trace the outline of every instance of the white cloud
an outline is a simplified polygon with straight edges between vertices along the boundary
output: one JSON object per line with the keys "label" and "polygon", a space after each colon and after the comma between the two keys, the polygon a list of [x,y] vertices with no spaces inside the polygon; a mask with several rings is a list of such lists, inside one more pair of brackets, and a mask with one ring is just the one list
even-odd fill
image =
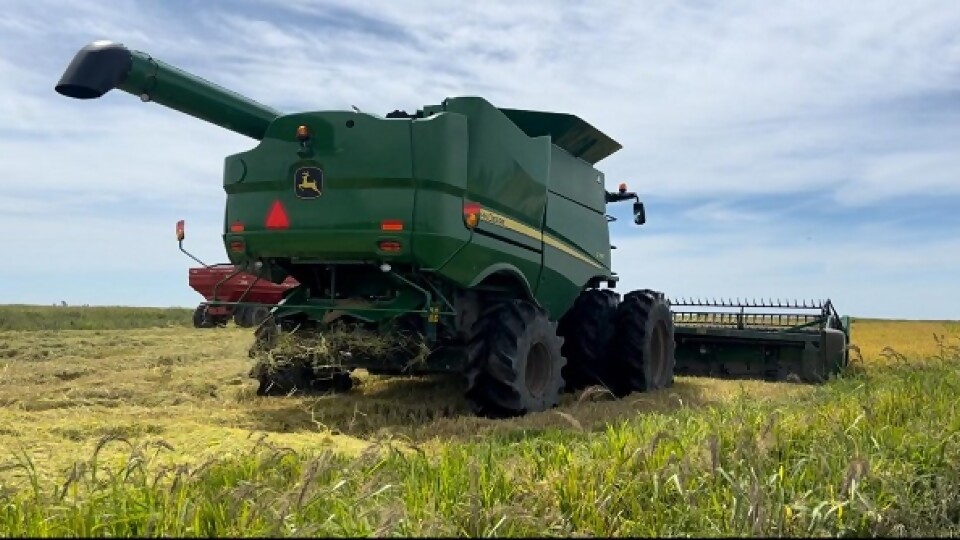
{"label": "white cloud", "polygon": [[[177,13],[182,4],[123,1],[72,3],[38,0],[9,7],[0,28],[0,226],[19,231],[16,241],[3,240],[6,255],[23,260],[63,250],[91,272],[100,264],[118,265],[135,274],[138,262],[156,268],[190,264],[179,252],[143,248],[172,242],[171,222],[185,216],[192,225],[190,240],[222,258],[219,236],[222,218],[222,157],[252,147],[254,141],[115,91],[92,103],[67,100],[52,88],[77,48],[95,39],[114,39],[282,110],[358,108],[381,114],[397,108],[413,109],[451,95],[482,95],[500,106],[573,112],[620,141],[625,148],[601,164],[612,187],[623,180],[649,200],[663,201],[671,210],[647,208],[661,222],[617,243],[621,275],[696,294],[723,289],[756,295],[842,289],[856,311],[887,310],[877,291],[896,286],[915,291],[940,281],[955,306],[958,287],[945,279],[958,262],[947,254],[958,231],[955,222],[907,230],[911,238],[930,237],[931,243],[890,244],[882,219],[900,219],[896,205],[904,196],[942,206],[960,199],[959,123],[960,3],[884,1],[822,4],[799,2],[597,2],[579,5],[541,1],[464,3],[247,0],[228,4],[197,3],[189,15]],[[795,213],[758,203],[760,195],[793,206],[824,204],[848,209],[848,214],[828,213],[840,239],[807,234]],[[73,244],[98,238],[92,257]],[[122,214],[122,227],[108,217]]]}

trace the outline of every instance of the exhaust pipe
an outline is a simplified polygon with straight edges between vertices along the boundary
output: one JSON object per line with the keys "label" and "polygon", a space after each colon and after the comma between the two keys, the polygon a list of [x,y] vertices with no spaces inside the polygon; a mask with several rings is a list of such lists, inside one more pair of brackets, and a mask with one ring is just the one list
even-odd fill
{"label": "exhaust pipe", "polygon": [[132,51],[120,43],[108,41],[94,41],[78,51],[54,88],[59,94],[76,99],[95,99],[116,88],[139,97],[145,102],[152,101],[257,140],[262,139],[270,123],[283,113],[155,59],[142,52]]}

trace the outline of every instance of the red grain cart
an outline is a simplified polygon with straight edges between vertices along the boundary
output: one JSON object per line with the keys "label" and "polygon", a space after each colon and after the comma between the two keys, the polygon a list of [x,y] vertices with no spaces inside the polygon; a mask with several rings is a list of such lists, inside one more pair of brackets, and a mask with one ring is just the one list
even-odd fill
{"label": "red grain cart", "polygon": [[256,326],[269,315],[270,308],[262,305],[210,305],[206,302],[238,302],[256,304],[276,304],[281,300],[286,290],[299,285],[291,276],[279,285],[263,279],[257,280],[256,276],[244,272],[236,273],[236,267],[227,263],[204,267],[189,268],[189,285],[207,300],[196,308],[193,318],[193,325],[198,328],[206,328],[226,325],[231,317],[238,326],[245,327]]}

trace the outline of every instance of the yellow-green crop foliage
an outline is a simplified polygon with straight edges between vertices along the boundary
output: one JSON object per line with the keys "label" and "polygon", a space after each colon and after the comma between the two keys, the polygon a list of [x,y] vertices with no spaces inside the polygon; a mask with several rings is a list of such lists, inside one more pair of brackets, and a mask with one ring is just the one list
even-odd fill
{"label": "yellow-green crop foliage", "polygon": [[[361,377],[354,393],[334,397],[258,398],[247,375],[251,330],[231,328],[194,330],[187,309],[162,327],[116,330],[105,317],[89,330],[5,330],[0,337],[0,536],[470,535],[957,535],[960,521],[960,323],[855,321],[854,339],[863,357],[846,376],[822,386],[680,378],[672,389],[613,401],[597,390],[567,397],[559,409],[509,421],[489,421],[470,416],[455,380]],[[128,329],[139,315],[132,311],[120,312]]]}

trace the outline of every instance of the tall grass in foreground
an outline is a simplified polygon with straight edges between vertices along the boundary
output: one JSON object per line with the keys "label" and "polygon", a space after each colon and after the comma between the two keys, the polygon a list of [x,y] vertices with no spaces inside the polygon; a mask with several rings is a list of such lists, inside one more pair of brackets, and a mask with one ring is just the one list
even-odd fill
{"label": "tall grass in foreground", "polygon": [[[758,404],[745,394],[731,406],[683,409],[669,414],[648,414],[594,433],[581,432],[574,417],[568,429],[532,434],[510,433],[479,444],[452,443],[436,454],[398,450],[385,443],[354,459],[330,453],[298,454],[261,440],[246,455],[228,457],[191,468],[162,469],[149,464],[152,453],[165,451],[163,441],[135,445],[119,439],[104,439],[100,444],[131,444],[130,458],[124,463],[97,463],[96,456],[74,468],[58,486],[34,482],[32,489],[0,494],[0,535],[56,536],[471,535],[643,535],[879,535],[883,536],[950,535],[960,534],[960,354],[945,347],[940,357],[920,364],[897,362],[833,381],[801,399],[783,404]],[[25,457],[14,467],[31,468]]]}
{"label": "tall grass in foreground", "polygon": [[100,330],[163,327],[175,326],[180,327],[192,326],[192,309],[98,306],[42,306],[20,305],[0,305],[0,331],[8,330],[19,331],[50,330]]}

